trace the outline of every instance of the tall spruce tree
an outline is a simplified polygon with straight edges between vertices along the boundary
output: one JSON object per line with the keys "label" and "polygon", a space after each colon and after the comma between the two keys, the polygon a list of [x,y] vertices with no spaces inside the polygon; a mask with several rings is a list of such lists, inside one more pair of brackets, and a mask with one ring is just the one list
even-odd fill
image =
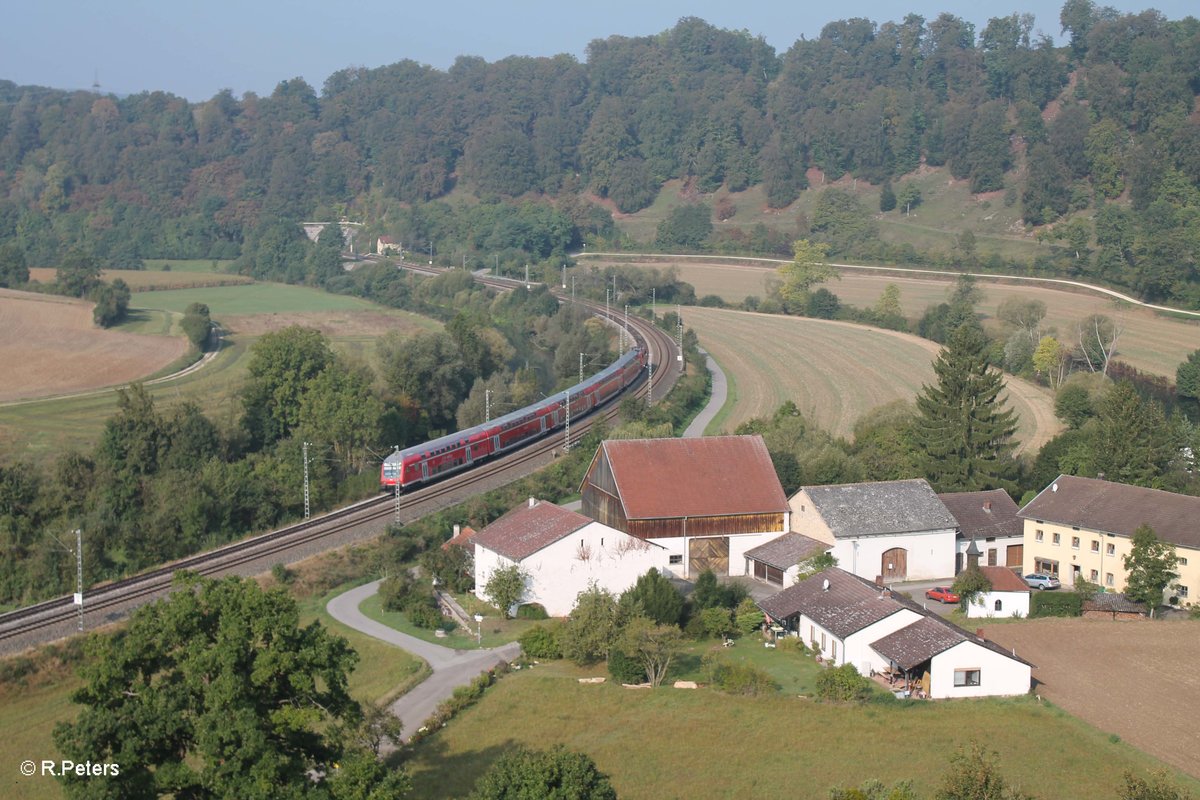
{"label": "tall spruce tree", "polygon": [[1009,486],[1012,466],[1012,436],[1016,428],[1015,414],[998,397],[1004,386],[1000,372],[989,368],[986,355],[986,339],[976,326],[963,325],[953,332],[934,364],[937,384],[925,387],[916,402],[920,413],[915,433],[924,455],[925,475],[938,491],[969,491]]}

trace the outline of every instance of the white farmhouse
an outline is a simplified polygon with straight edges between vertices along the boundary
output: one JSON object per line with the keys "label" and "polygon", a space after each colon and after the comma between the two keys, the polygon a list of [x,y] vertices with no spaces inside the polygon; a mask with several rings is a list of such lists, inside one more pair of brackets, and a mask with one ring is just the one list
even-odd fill
{"label": "white farmhouse", "polygon": [[992,585],[991,591],[981,594],[970,601],[967,607],[967,617],[972,618],[1028,617],[1030,610],[1030,589],[1016,573],[1006,567],[992,566],[984,566],[979,568]]}
{"label": "white farmhouse", "polygon": [[1019,695],[1030,691],[1032,665],[980,636],[971,634],[909,600],[839,568],[830,568],[757,603],[772,622],[799,637],[834,665],[851,664],[862,674],[887,673],[899,676],[905,685],[931,698],[942,698]]}
{"label": "white farmhouse", "polygon": [[579,593],[593,583],[615,594],[623,593],[653,566],[663,573],[668,567],[668,552],[661,547],[629,535],[554,504],[530,498],[528,503],[512,510],[473,536],[476,594],[487,598],[487,584],[494,570],[517,564],[527,573],[525,592],[518,604],[539,603],[550,616],[566,616],[571,610]]}
{"label": "white farmhouse", "polygon": [[789,500],[792,530],[832,546],[831,552],[841,567],[856,575],[870,579],[880,578],[885,583],[900,581],[939,580],[954,575],[956,520],[924,479],[804,487]]}

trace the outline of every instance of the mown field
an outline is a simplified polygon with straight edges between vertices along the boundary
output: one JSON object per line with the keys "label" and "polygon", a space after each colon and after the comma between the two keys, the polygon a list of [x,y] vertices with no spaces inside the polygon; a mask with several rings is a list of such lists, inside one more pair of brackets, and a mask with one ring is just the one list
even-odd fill
{"label": "mown field", "polygon": [[[153,308],[132,308],[130,321],[117,330],[122,336],[132,332],[174,335],[142,338],[185,348],[172,320],[192,302],[209,303],[214,319],[230,331],[220,351],[198,371],[147,387],[163,408],[184,401],[196,402],[213,419],[224,425],[233,425],[241,411],[238,394],[245,378],[249,351],[259,335],[297,323],[322,329],[336,351],[366,361],[373,360],[375,341],[390,330],[410,334],[441,329],[439,323],[410,313],[378,306],[361,299],[329,294],[317,289],[275,284],[250,284],[134,294],[134,305],[144,303]],[[0,458],[50,461],[65,449],[88,450],[96,442],[105,422],[116,410],[116,392],[98,391],[83,396],[27,402],[18,405],[0,406]],[[123,382],[150,376],[158,367],[144,364],[118,380]],[[109,363],[96,358],[90,367],[108,375]],[[38,365],[39,370],[58,372],[52,360]],[[26,352],[30,344],[26,337],[19,351]],[[110,379],[100,386],[116,383]],[[89,337],[97,332],[89,327]]]}
{"label": "mown field", "polygon": [[[1041,300],[1048,307],[1044,325],[1066,343],[1075,342],[1077,322],[1094,313],[1106,314],[1124,326],[1116,357],[1143,371],[1174,378],[1177,366],[1200,345],[1200,320],[1190,321],[1163,316],[1146,309],[1131,307],[1117,308],[1111,300],[1093,294],[1026,285],[1004,284],[984,280],[979,283],[984,294],[978,310],[985,315],[984,324],[989,330],[998,331],[1001,326],[996,317],[997,308],[1006,297],[1016,296]],[[893,282],[900,290],[900,302],[905,315],[912,319],[918,318],[928,306],[945,301],[950,287],[949,280],[888,274],[864,274],[845,270],[840,280],[829,281],[825,286],[845,303],[860,307],[874,306],[886,285]],[[747,295],[766,296],[766,282],[775,273],[773,268],[708,262],[681,261],[646,264],[660,269],[668,265],[677,267],[681,279],[695,286],[697,296],[717,295],[732,303],[741,302]],[[585,263],[602,263],[590,259]]]}
{"label": "mown field", "polygon": [[188,346],[186,339],[144,335],[138,332],[96,329],[92,319],[92,302],[35,293],[0,290],[0,377],[0,402],[85,391],[137,379],[167,367],[186,354]]}
{"label": "mown field", "polygon": [[[955,748],[972,738],[999,752],[1002,770],[1008,781],[1044,800],[1115,798],[1125,770],[1142,774],[1161,767],[1160,762],[1055,708],[1028,698],[851,707],[822,704],[788,695],[733,697],[706,690],[629,690],[609,684],[581,686],[575,678],[583,674],[605,674],[601,668],[585,672],[553,663],[507,676],[476,705],[419,746],[408,766],[414,774],[414,795],[423,798],[460,798],[498,757],[519,744],[540,749],[557,743],[587,753],[610,778],[620,798],[826,798],[832,787],[857,785],[873,777],[889,783],[910,778],[921,796],[931,796]],[[1172,775],[1194,795],[1200,784],[1176,773]]]}
{"label": "mown field", "polygon": [[[101,273],[101,280],[108,282],[121,278],[129,287],[132,292],[225,285],[245,284],[254,283],[253,279],[247,276],[194,270],[190,271],[172,269],[171,271],[147,270],[106,270]],[[53,283],[56,278],[56,268],[36,268],[30,270],[32,280],[42,283]]]}
{"label": "mown field", "polygon": [[[932,363],[940,346],[916,336],[848,323],[696,307],[683,311],[684,323],[695,330],[702,344],[733,379],[735,394],[729,399],[730,410],[713,424],[730,433],[741,423],[760,416],[769,416],[781,403],[792,399],[808,419],[835,435],[850,436],[855,422],[867,411],[896,399],[913,399],[925,384],[934,382]],[[1021,379],[1008,377],[1008,397],[1020,420],[1017,436],[1022,448],[1038,448],[1062,428],[1054,415],[1051,393]]]}

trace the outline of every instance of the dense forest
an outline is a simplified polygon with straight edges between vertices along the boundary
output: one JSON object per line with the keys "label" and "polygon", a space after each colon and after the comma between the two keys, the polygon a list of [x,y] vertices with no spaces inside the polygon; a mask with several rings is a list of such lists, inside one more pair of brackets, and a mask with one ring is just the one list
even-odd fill
{"label": "dense forest", "polygon": [[[17,242],[29,263],[52,264],[67,246],[85,247],[111,266],[134,265],[144,257],[234,258],[285,221],[349,215],[367,222],[369,233],[394,233],[415,247],[486,262],[557,256],[591,237],[613,245],[612,211],[634,212],[651,204],[667,180],[680,179],[696,195],[761,185],[770,208],[787,208],[817,175],[823,181],[848,175],[883,187],[883,203],[897,202],[891,185],[921,167],[943,167],[977,193],[1000,192],[1030,226],[1051,226],[1073,255],[1050,267],[1130,288],[1141,296],[1200,307],[1200,111],[1200,21],[1167,19],[1154,10],[1125,16],[1086,0],[1066,0],[1059,21],[1070,42],[1062,47],[1033,34],[1033,18],[1019,13],[992,19],[980,30],[952,15],[880,23],[856,18],[828,24],[816,40],[797,42],[781,55],[759,38],[687,18],[658,36],[595,39],[583,64],[573,57],[482,59],[462,56],[445,72],[407,61],[375,69],[351,68],[330,75],[320,93],[302,79],[283,80],[269,97],[220,95],[198,104],[156,91],[123,98],[0,83],[0,240]],[[812,235],[838,257],[920,257],[886,250],[859,219],[865,216],[834,189],[825,189],[820,219],[809,220]],[[779,249],[762,231],[744,249]],[[661,244],[713,245],[669,235]]]}

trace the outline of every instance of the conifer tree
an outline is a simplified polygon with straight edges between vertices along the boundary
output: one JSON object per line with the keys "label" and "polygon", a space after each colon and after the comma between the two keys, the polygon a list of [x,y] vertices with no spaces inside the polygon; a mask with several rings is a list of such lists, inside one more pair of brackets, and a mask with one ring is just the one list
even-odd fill
{"label": "conifer tree", "polygon": [[985,336],[975,326],[963,325],[953,332],[934,364],[937,384],[924,387],[916,402],[920,413],[915,433],[923,452],[926,476],[937,491],[970,491],[1008,486],[1011,467],[1012,436],[1016,428],[1015,414],[998,397],[1004,386],[1000,373],[987,365]]}

